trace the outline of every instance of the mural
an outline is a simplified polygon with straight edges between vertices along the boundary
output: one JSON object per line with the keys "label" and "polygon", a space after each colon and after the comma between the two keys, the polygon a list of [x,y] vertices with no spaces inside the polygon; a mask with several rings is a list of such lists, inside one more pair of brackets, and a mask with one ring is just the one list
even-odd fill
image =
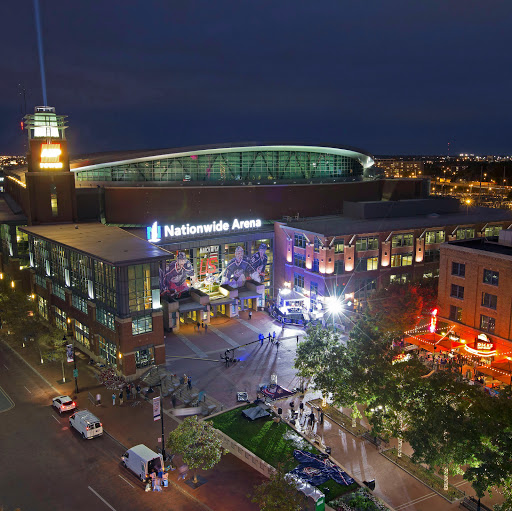
{"label": "mural", "polygon": [[160,268],[160,284],[161,298],[180,298],[189,292],[190,288],[189,281],[190,277],[194,274],[194,270],[190,261],[186,256],[184,252],[179,252],[176,259],[166,262],[165,269]]}
{"label": "mural", "polygon": [[249,256],[245,255],[244,247],[240,245],[236,247],[234,257],[228,262],[224,270],[220,271],[221,262],[217,251],[219,247],[204,247],[198,250],[197,257],[195,257],[196,267],[184,252],[178,252],[177,257],[165,263],[165,267],[160,268],[160,290],[162,299],[177,299],[189,296],[191,285],[204,291],[214,291],[221,283],[236,288],[242,287],[249,278],[262,284],[265,279],[265,273],[268,262],[267,251],[269,247],[266,243],[261,243],[256,252]]}

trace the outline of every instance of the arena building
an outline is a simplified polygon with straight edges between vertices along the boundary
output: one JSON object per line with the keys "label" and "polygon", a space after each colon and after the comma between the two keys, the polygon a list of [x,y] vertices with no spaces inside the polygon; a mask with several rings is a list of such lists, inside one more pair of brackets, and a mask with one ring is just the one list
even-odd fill
{"label": "arena building", "polygon": [[[318,228],[319,217],[334,215],[341,218],[356,203],[395,203],[399,201],[429,199],[429,182],[419,179],[369,179],[374,159],[364,151],[342,147],[253,144],[107,153],[69,159],[65,135],[66,121],[50,107],[39,107],[26,121],[29,142],[28,167],[5,175],[5,191],[0,202],[0,218],[2,241],[1,270],[14,284],[34,293],[39,313],[71,335],[79,348],[92,357],[116,366],[126,376],[135,377],[149,365],[165,363],[163,329],[177,330],[183,321],[206,322],[214,315],[236,316],[240,310],[263,308],[274,302],[286,283],[311,296],[313,285],[296,281],[289,258],[289,239],[302,232],[306,248],[295,245],[291,262],[303,255],[308,263],[299,271],[309,271],[308,253],[311,257],[311,273],[323,279],[314,292],[318,306],[332,284],[334,268],[339,272],[343,260],[343,275],[358,271],[347,262],[356,238],[377,232],[384,238],[376,250],[382,250],[390,232],[409,230],[413,227],[391,217],[383,230],[372,220],[366,228],[352,219],[336,220],[328,229]],[[366,254],[373,269],[373,252]],[[340,253],[341,237],[346,251]],[[324,257],[316,264],[314,254]],[[438,227],[437,221],[423,227]],[[385,254],[377,264],[384,266]]]}

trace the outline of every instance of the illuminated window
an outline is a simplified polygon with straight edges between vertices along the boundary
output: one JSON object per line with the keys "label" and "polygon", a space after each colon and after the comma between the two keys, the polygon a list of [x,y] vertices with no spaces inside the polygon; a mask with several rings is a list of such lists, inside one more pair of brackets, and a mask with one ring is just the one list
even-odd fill
{"label": "illuminated window", "polygon": [[495,329],[495,318],[484,315],[480,315],[480,329],[486,332],[494,333]]}
{"label": "illuminated window", "polygon": [[294,288],[296,291],[303,292],[304,288],[304,276],[296,273],[294,275]]}
{"label": "illuminated window", "polygon": [[379,247],[379,241],[378,237],[365,237],[361,238],[356,239],[356,251],[377,250]]}
{"label": "illuminated window", "polygon": [[475,238],[475,229],[473,228],[461,228],[456,230],[456,239],[458,240],[471,239]]}
{"label": "illuminated window", "polygon": [[344,240],[340,240],[335,243],[335,253],[343,253],[344,251]]}
{"label": "illuminated window", "polygon": [[151,309],[152,303],[150,272],[150,264],[141,264],[141,265],[128,266],[129,307],[131,312]]}
{"label": "illuminated window", "polygon": [[298,267],[299,268],[305,268],[305,262],[306,258],[305,255],[296,253],[294,253],[294,266]]}
{"label": "illuminated window", "polygon": [[484,269],[483,279],[483,283],[495,286],[498,286],[499,282],[499,272],[490,270]]}
{"label": "illuminated window", "polygon": [[486,227],[484,231],[484,236],[487,237],[497,237],[499,236],[499,232],[502,230],[502,226],[488,226],[490,227]]}
{"label": "illuminated window", "polygon": [[411,233],[406,233],[408,234],[404,234],[394,235],[392,238],[392,248],[400,247],[405,246],[412,246],[413,244],[413,234]]}
{"label": "illuminated window", "polygon": [[452,305],[450,305],[450,310],[449,319],[453,321],[461,322],[462,320],[462,309],[463,308]]}
{"label": "illuminated window", "polygon": [[52,214],[54,217],[58,216],[58,209],[57,194],[56,187],[53,183],[51,186],[50,198]]}
{"label": "illuminated window", "polygon": [[442,229],[438,231],[428,231],[426,234],[426,241],[425,239],[426,244],[430,244],[443,243],[445,240],[445,233]]}
{"label": "illuminated window", "polygon": [[132,334],[137,335],[153,331],[152,330],[152,315],[146,315],[144,316],[136,317],[132,318]]}
{"label": "illuminated window", "polygon": [[304,235],[300,234],[295,234],[294,237],[294,245],[295,247],[304,248],[306,247],[306,239]]}

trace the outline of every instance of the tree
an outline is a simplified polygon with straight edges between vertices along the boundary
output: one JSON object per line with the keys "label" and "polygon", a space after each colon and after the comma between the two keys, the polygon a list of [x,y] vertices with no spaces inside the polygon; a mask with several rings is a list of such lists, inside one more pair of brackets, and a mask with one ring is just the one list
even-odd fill
{"label": "tree", "polygon": [[296,484],[291,477],[287,476],[284,468],[284,464],[279,463],[277,467],[268,480],[257,486],[255,486],[251,501],[258,504],[261,511],[301,511],[306,508],[307,499],[305,495],[298,491]]}
{"label": "tree", "polygon": [[475,420],[472,415],[475,401],[478,397],[474,388],[460,382],[455,381],[450,374],[442,373],[438,373],[425,380],[427,384],[422,403],[417,407],[411,402],[412,412],[415,416],[414,427],[406,432],[406,438],[414,450],[413,461],[427,464],[433,468],[438,467],[443,469],[444,475],[444,489],[448,490],[448,474],[462,473],[461,465],[467,465],[474,466],[477,461],[474,454],[476,446],[479,442],[481,437]]}
{"label": "tree", "polygon": [[503,495],[505,499],[503,503],[495,505],[493,508],[494,511],[509,511],[512,507],[512,478],[508,478],[502,487]]}
{"label": "tree", "polygon": [[376,327],[382,332],[392,333],[396,337],[401,337],[405,331],[409,330],[418,324],[423,307],[423,300],[416,285],[410,284],[391,284],[386,288],[379,290],[372,294],[368,301],[368,305],[369,313]]}
{"label": "tree", "polygon": [[181,455],[184,461],[190,468],[194,469],[194,482],[197,483],[197,469],[207,470],[215,466],[220,460],[223,450],[221,442],[214,428],[209,422],[201,421],[195,416],[187,418],[173,431],[169,435],[166,446],[171,452]]}
{"label": "tree", "polygon": [[65,383],[64,361],[67,357],[67,351],[66,347],[68,343],[64,331],[51,327],[47,331],[38,336],[37,341],[40,351],[41,358],[48,361],[61,361],[63,380]]}

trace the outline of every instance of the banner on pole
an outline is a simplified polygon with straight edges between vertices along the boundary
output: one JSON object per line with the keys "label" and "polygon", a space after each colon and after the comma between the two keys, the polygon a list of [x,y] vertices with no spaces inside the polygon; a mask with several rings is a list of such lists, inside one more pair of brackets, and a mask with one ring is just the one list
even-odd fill
{"label": "banner on pole", "polygon": [[157,397],[153,398],[153,413],[154,421],[157,421],[161,419],[160,402],[160,397]]}
{"label": "banner on pole", "polygon": [[68,344],[67,346],[66,344],[66,349],[67,361],[68,363],[73,362],[74,358],[73,348],[73,344]]}

